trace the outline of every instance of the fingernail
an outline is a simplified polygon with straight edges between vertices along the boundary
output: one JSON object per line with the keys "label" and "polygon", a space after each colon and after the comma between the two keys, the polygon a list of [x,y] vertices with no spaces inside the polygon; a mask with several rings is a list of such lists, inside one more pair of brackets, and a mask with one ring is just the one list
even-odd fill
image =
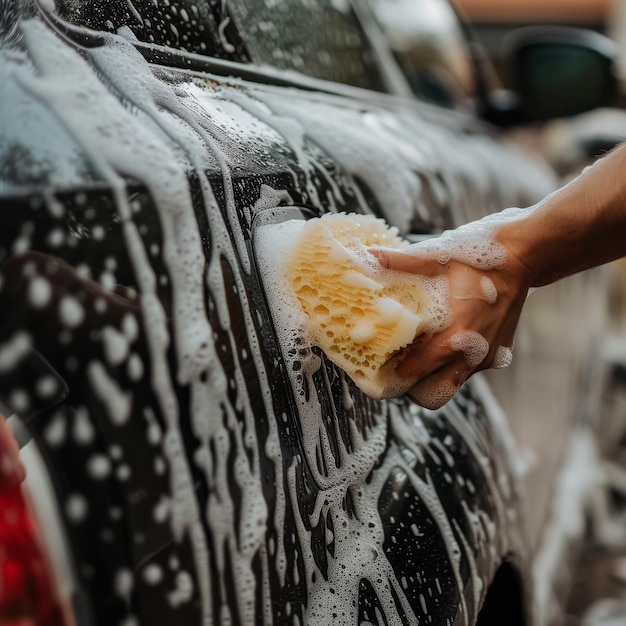
{"label": "fingernail", "polygon": [[386,267],[388,263],[387,262],[387,255],[386,251],[384,251],[378,248],[368,248],[367,250],[369,254],[376,258],[379,263],[384,267]]}

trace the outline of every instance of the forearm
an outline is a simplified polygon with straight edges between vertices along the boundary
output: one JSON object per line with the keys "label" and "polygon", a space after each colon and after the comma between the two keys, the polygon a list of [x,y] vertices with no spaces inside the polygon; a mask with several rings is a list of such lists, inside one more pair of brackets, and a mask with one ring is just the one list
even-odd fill
{"label": "forearm", "polygon": [[626,255],[626,144],[612,152],[586,171],[574,181],[529,211],[527,216],[502,225],[497,231],[497,239],[506,246],[513,262],[517,262],[525,272],[529,286],[541,286],[575,273],[616,259]]}
{"label": "forearm", "polygon": [[433,334],[423,333],[398,356],[396,375],[416,381],[408,395],[417,403],[432,409],[439,407],[451,397],[465,380],[475,372],[492,366],[501,367],[509,363],[516,327],[530,287],[545,285],[564,277],[626,255],[626,146],[614,151],[564,188],[528,210],[510,209],[443,233],[440,237],[413,245],[405,250],[375,249],[371,251],[386,269],[408,272],[439,280],[444,277],[448,295],[449,325]]}

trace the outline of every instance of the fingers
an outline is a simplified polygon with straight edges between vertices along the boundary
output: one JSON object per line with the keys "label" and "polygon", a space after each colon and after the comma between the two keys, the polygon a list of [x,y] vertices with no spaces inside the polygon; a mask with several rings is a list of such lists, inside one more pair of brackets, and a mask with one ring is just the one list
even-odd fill
{"label": "fingers", "polygon": [[493,367],[506,367],[511,361],[512,350],[496,345],[491,350],[486,339],[474,331],[451,332],[449,329],[432,337],[421,336],[398,357],[396,372],[399,376],[417,381],[407,394],[411,400],[424,407],[431,409],[439,408],[449,401],[458,391],[464,382],[476,372]]}
{"label": "fingers", "polygon": [[437,409],[450,400],[473,373],[493,367],[506,367],[511,361],[511,346],[525,298],[525,290],[516,276],[504,271],[486,272],[462,262],[437,256],[436,249],[417,247],[408,249],[370,248],[369,252],[376,258],[382,267],[389,270],[445,279],[452,321],[446,328],[439,328],[438,332],[421,335],[395,358],[395,374],[414,385],[407,394],[410,399],[427,408]]}
{"label": "fingers", "polygon": [[431,409],[439,408],[449,401],[458,391],[461,386],[473,372],[473,368],[465,353],[446,340],[434,341],[430,338],[422,337],[415,341],[405,353],[399,357],[400,361],[396,369],[397,375],[418,381],[406,395],[413,401],[422,406]]}
{"label": "fingers", "polygon": [[406,378],[412,378],[416,380],[421,380],[450,361],[451,357],[454,357],[454,352],[445,341],[434,339],[426,335],[420,335],[415,341],[398,355],[397,360],[396,373],[400,376]]}
{"label": "fingers", "polygon": [[404,250],[397,250],[386,248],[369,248],[369,253],[377,259],[381,266],[389,270],[419,274],[427,276],[434,276],[441,273],[441,264],[435,259],[422,256],[417,256]]}
{"label": "fingers", "polygon": [[382,248],[370,248],[368,253],[372,254],[384,268],[392,270],[406,271],[410,271],[410,264],[409,260],[404,258],[407,255],[399,254],[397,252]]}
{"label": "fingers", "polygon": [[406,395],[413,401],[426,408],[434,410],[439,408],[448,402],[458,392],[460,388],[471,373],[462,355],[459,359],[458,355],[451,361],[414,385]]}

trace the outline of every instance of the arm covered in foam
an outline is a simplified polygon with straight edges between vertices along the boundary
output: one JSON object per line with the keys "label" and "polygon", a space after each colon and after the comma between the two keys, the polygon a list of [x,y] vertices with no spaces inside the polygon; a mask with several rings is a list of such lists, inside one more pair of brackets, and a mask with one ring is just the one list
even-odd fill
{"label": "arm covered in foam", "polygon": [[419,380],[409,394],[418,404],[436,409],[453,396],[464,381],[476,371],[508,365],[515,331],[529,288],[543,286],[570,275],[611,261],[626,255],[626,145],[600,160],[576,179],[535,206],[525,210],[510,209],[446,233],[438,239],[415,245],[403,251],[373,250],[382,265],[390,269],[431,276],[444,276],[448,282],[453,322],[442,331],[420,337],[404,350],[396,369],[397,375]]}

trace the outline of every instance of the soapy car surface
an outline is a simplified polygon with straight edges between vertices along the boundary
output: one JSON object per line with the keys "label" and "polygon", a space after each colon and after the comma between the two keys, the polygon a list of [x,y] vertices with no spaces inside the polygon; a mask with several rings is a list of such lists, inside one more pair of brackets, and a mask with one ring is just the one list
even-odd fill
{"label": "soapy car surface", "polygon": [[[276,222],[297,209],[304,218],[342,212],[381,216],[404,234],[441,230],[490,208],[531,204],[554,184],[551,173],[532,157],[486,133],[476,118],[383,93],[267,68],[245,44],[249,36],[219,2],[205,6],[174,0],[159,9],[151,2],[66,2],[17,3],[2,15],[0,183],[0,398],[28,460],[24,491],[44,485],[53,505],[38,513],[40,529],[60,526],[57,547],[66,565],[57,585],[78,626],[344,625],[474,624],[493,581],[506,572],[508,601],[498,617],[511,625],[523,615],[522,600],[532,594],[515,465],[506,426],[484,380],[471,383],[441,411],[423,411],[404,398],[376,401],[364,394],[319,348],[293,336],[299,331],[278,292],[284,276],[260,280],[261,222]],[[286,0],[267,5],[288,20],[354,16],[350,7],[330,1],[296,9]],[[292,59],[309,24],[302,20],[289,48]],[[357,345],[368,346],[368,328],[349,328]],[[269,38],[276,30],[270,21],[254,24]],[[204,39],[214,38],[217,59],[201,47]],[[245,24],[247,3],[229,4]],[[339,31],[343,42],[361,42],[355,31]],[[372,58],[373,50],[365,46],[349,59]],[[363,223],[375,239],[377,223],[368,217]],[[370,310],[381,320],[387,314],[372,301]],[[351,289],[371,284],[354,274]],[[202,25],[203,37],[187,36]]]}

